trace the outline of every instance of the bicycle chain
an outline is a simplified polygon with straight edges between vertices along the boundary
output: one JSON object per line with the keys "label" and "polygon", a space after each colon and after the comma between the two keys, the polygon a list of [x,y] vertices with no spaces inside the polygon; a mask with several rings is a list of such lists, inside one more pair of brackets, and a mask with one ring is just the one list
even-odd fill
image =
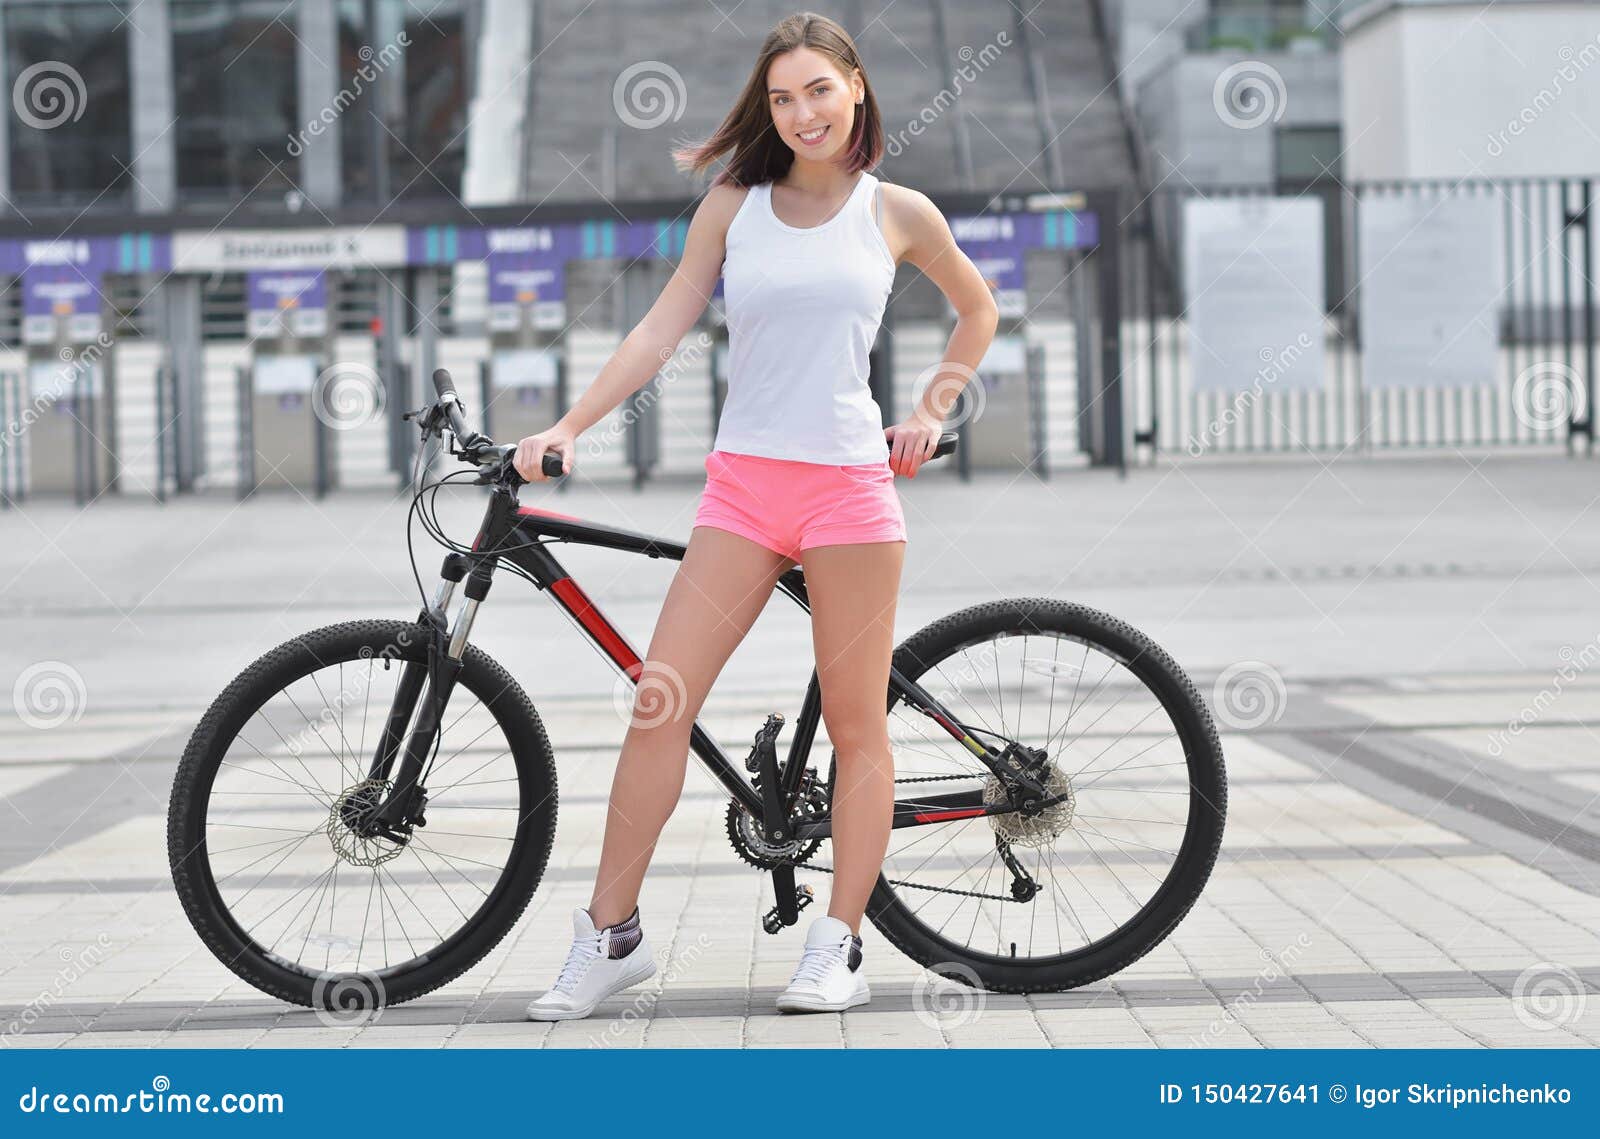
{"label": "bicycle chain", "polygon": [[[900,880],[887,880],[887,884],[933,892],[939,892],[1005,902],[1012,902],[1017,900],[1011,897],[945,887],[936,887]],[[794,865],[795,870],[812,870],[831,874],[835,873],[834,868],[808,862]]]}
{"label": "bicycle chain", "polygon": [[909,777],[895,779],[895,783],[906,783],[977,779],[986,777],[982,774],[972,773],[941,776]]}
{"label": "bicycle chain", "polygon": [[[936,887],[900,880],[888,880],[889,885],[916,889],[932,892],[939,892],[1005,902],[1011,902],[1017,900],[1011,897],[945,887]],[[973,773],[943,776],[911,777],[896,779],[895,783],[933,782],[977,778]],[[831,874],[835,873],[834,868],[808,862],[793,864],[796,870],[813,870]]]}

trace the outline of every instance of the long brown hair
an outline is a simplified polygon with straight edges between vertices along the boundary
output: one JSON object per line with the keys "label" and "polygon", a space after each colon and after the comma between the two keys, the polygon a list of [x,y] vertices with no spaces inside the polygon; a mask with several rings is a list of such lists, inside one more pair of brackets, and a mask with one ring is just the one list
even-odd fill
{"label": "long brown hair", "polygon": [[768,68],[777,56],[800,47],[810,48],[829,58],[848,81],[853,70],[860,70],[863,86],[863,102],[858,106],[846,156],[846,168],[851,173],[877,166],[885,150],[881,118],[875,96],[853,39],[837,22],[821,14],[803,10],[782,20],[765,38],[756,63],[732,111],[708,140],[674,149],[673,158],[681,170],[699,174],[728,151],[732,152],[726,166],[713,178],[712,186],[728,183],[743,187],[781,178],[793,164],[794,153],[774,129],[766,88]]}

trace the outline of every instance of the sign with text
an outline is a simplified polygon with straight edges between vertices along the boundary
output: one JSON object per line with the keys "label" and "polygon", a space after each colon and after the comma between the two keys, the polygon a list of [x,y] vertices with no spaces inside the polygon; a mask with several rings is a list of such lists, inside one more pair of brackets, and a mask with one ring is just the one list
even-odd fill
{"label": "sign with text", "polygon": [[181,273],[243,271],[259,269],[400,267],[406,265],[407,245],[404,226],[390,226],[310,228],[303,230],[188,231],[175,233],[172,238],[172,268]]}
{"label": "sign with text", "polygon": [[247,333],[252,338],[279,336],[315,337],[325,335],[327,330],[327,295],[325,274],[318,270],[298,271],[251,271],[247,277]]}
{"label": "sign with text", "polygon": [[1369,388],[1468,387],[1496,382],[1502,241],[1500,222],[1502,206],[1499,197],[1394,197],[1367,195],[1359,205],[1360,307],[1363,346],[1362,383]]}
{"label": "sign with text", "polygon": [[1227,199],[1189,199],[1184,202],[1184,278],[1191,381],[1194,391],[1316,391],[1323,385],[1324,271],[1323,205],[1317,198],[1260,197]]}
{"label": "sign with text", "polygon": [[103,302],[100,271],[97,266],[71,264],[31,265],[22,274],[23,302],[23,342],[29,344],[47,344],[59,341],[73,343],[93,340],[101,331],[101,310]]}

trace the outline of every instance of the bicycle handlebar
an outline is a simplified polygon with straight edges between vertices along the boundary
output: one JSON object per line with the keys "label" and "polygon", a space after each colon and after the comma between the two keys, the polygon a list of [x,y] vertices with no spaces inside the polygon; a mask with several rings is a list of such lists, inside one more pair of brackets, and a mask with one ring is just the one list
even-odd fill
{"label": "bicycle handlebar", "polygon": [[[462,413],[462,404],[449,371],[442,368],[434,370],[432,380],[452,431],[467,451],[471,460],[479,465],[504,464],[509,472],[516,474],[518,482],[525,482],[509,463],[517,448],[516,444],[495,444],[486,437],[467,428]],[[560,477],[564,472],[561,456],[554,452],[547,452],[542,456],[541,470],[548,477]]]}
{"label": "bicycle handlebar", "polygon": [[[432,379],[451,429],[472,461],[481,465],[492,463],[503,464],[519,483],[525,482],[510,462],[517,448],[516,444],[498,444],[466,427],[462,411],[462,404],[449,371],[441,368],[434,371]],[[959,436],[956,432],[943,432],[929,460],[951,454],[958,446]],[[559,477],[564,473],[561,455],[555,452],[546,452],[541,458],[541,470],[548,477]]]}

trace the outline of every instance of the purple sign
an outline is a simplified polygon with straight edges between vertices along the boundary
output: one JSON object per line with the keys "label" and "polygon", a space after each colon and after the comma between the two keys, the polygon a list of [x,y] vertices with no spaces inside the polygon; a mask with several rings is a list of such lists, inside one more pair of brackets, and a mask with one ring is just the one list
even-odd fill
{"label": "purple sign", "polygon": [[1013,214],[1002,213],[955,217],[950,220],[951,229],[959,247],[968,255],[995,293],[1002,315],[1014,317],[1024,315],[1026,254],[1029,249],[1075,249],[1091,247],[1097,243],[1098,229],[1096,215],[1059,211]]}
{"label": "purple sign", "polygon": [[24,315],[31,317],[66,317],[86,313],[99,314],[102,301],[100,290],[100,272],[98,268],[66,264],[30,266],[23,271]]}
{"label": "purple sign", "polygon": [[564,225],[486,230],[484,236],[491,329],[510,332],[522,326],[526,314],[531,315],[535,327],[558,328],[565,320],[565,263],[579,257],[577,227]]}
{"label": "purple sign", "polygon": [[0,275],[17,275],[32,267],[54,267],[77,266],[95,280],[107,273],[168,272],[171,268],[171,244],[168,236],[146,233],[126,233],[118,236],[100,237],[66,237],[50,240],[14,239],[0,240]]}
{"label": "purple sign", "polygon": [[250,311],[277,311],[297,308],[326,309],[326,287],[322,271],[308,270],[304,271],[251,271],[247,278],[247,306]]}
{"label": "purple sign", "polygon": [[326,332],[327,292],[325,274],[319,270],[260,270],[247,273],[247,333],[253,337],[285,333],[301,336],[319,336]]}
{"label": "purple sign", "polygon": [[565,298],[565,263],[577,257],[572,226],[487,230],[488,301],[492,305],[532,305],[548,302],[562,302]]}

